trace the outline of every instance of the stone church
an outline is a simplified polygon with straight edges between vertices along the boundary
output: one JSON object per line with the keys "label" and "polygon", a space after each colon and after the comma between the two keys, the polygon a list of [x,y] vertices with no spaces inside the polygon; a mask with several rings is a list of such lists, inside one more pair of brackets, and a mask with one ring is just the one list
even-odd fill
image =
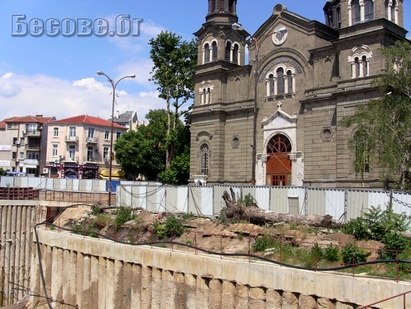
{"label": "stone church", "polygon": [[372,84],[373,80],[384,68],[384,60],[378,49],[407,38],[403,20],[403,0],[327,0],[323,8],[325,23],[309,20],[280,4],[275,6],[270,17],[252,34],[243,29],[236,13],[237,0],[208,0],[208,10],[205,22],[195,34],[198,39],[198,64],[194,78],[195,86],[195,99],[191,119],[191,161],[190,182],[198,184],[230,183],[281,186],[356,187],[382,187],[380,169],[365,157],[361,177],[353,169],[353,159],[359,155],[349,147],[348,140],[356,135],[355,128],[340,127],[339,122],[344,116],[352,114],[355,106],[381,95]]}

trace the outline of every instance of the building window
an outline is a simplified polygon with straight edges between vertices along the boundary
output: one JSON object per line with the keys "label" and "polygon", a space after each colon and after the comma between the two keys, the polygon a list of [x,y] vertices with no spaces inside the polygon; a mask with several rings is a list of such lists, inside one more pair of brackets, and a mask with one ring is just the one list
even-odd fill
{"label": "building window", "polygon": [[217,60],[218,52],[217,42],[215,41],[213,41],[212,44],[212,61],[216,61]]}
{"label": "building window", "polygon": [[374,19],[374,4],[373,0],[364,0],[364,20],[366,21],[370,21]]}
{"label": "building window", "polygon": [[37,129],[37,127],[38,127],[36,123],[30,123],[32,124],[27,124],[27,131],[32,133],[36,133]]}
{"label": "building window", "polygon": [[202,85],[199,90],[201,98],[200,99],[201,105],[209,104],[212,103],[212,97],[213,85],[209,82],[211,81],[204,81],[203,80]]}
{"label": "building window", "polygon": [[294,69],[290,68],[285,68],[284,66],[280,66],[275,70],[275,74],[271,72],[268,74],[266,82],[267,88],[267,96],[272,96],[284,94],[293,94],[295,91],[295,76]]}
{"label": "building window", "polygon": [[274,96],[275,94],[275,85],[274,83],[275,79],[273,73],[269,74],[267,82],[267,96]]}
{"label": "building window", "polygon": [[284,82],[284,69],[280,67],[281,68],[278,68],[276,72],[277,78],[276,77],[277,83],[277,94],[283,94],[285,93]]}
{"label": "building window", "polygon": [[76,146],[74,145],[69,145],[68,150],[68,157],[71,161],[75,161],[75,154]]}
{"label": "building window", "polygon": [[87,146],[87,161],[89,162],[93,162],[94,160],[94,148],[93,146],[89,146],[88,148]]}
{"label": "building window", "polygon": [[226,42],[225,55],[225,60],[227,61],[231,61],[231,42],[229,41]]}
{"label": "building window", "polygon": [[109,147],[103,147],[103,159],[105,160],[109,160]]}
{"label": "building window", "polygon": [[203,51],[204,55],[204,59],[203,63],[209,63],[210,61],[210,46],[207,42],[204,46],[204,50]]}
{"label": "building window", "polygon": [[351,19],[352,25],[353,25],[361,21],[361,14],[360,9],[359,0],[352,0],[351,3]]}
{"label": "building window", "polygon": [[69,136],[72,137],[76,137],[76,127],[70,127],[69,130]]}
{"label": "building window", "polygon": [[354,171],[356,174],[360,174],[369,173],[370,168],[369,163],[370,149],[368,141],[369,141],[369,136],[368,131],[363,128],[361,128],[355,132],[354,137],[355,148],[354,149],[355,152]]}
{"label": "building window", "polygon": [[206,143],[202,144],[200,148],[201,158],[201,175],[208,175],[209,173],[209,147]]}
{"label": "building window", "polygon": [[370,75],[370,60],[372,57],[372,52],[368,46],[364,45],[360,47],[355,47],[352,49],[347,61],[351,62],[351,74],[352,78],[356,78],[365,77]]}
{"label": "building window", "polygon": [[233,43],[230,41],[226,41],[225,56],[225,60],[236,64],[239,64],[239,52],[240,54],[239,44],[237,43]]}
{"label": "building window", "polygon": [[385,17],[389,20],[395,23],[398,23],[398,4],[396,0],[385,0]]}
{"label": "building window", "polygon": [[57,157],[58,155],[58,144],[52,144],[52,157]]}
{"label": "building window", "polygon": [[88,127],[88,138],[93,138],[94,137],[95,129],[90,127],[89,129]]}
{"label": "building window", "polygon": [[116,139],[119,139],[121,137],[122,133],[121,132],[117,132],[116,135]]}
{"label": "building window", "polygon": [[59,128],[57,127],[53,127],[53,137],[58,137],[59,135]]}
{"label": "building window", "polygon": [[110,141],[110,131],[105,131],[104,134],[104,140],[108,141],[109,139]]}

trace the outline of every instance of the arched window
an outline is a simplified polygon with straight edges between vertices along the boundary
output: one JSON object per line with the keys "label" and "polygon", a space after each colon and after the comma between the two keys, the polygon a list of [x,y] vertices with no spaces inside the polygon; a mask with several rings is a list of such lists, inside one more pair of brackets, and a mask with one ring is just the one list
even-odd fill
{"label": "arched window", "polygon": [[360,9],[359,0],[352,0],[351,3],[351,16],[352,24],[355,24],[361,21],[361,14]]}
{"label": "arched window", "polygon": [[287,73],[287,93],[293,93],[293,79],[291,70],[288,70]]}
{"label": "arched window", "polygon": [[276,134],[269,142],[267,146],[267,154],[274,153],[278,154],[279,153],[287,153],[291,152],[292,148],[289,139],[285,136],[281,134]]}
{"label": "arched window", "polygon": [[361,175],[369,172],[369,168],[370,148],[369,141],[370,137],[368,132],[365,128],[361,128],[355,132],[354,137],[354,152],[355,150],[354,157],[355,155],[354,162],[354,171],[356,174],[360,173]]}
{"label": "arched window", "polygon": [[238,60],[239,56],[238,58],[239,50],[239,46],[238,44],[234,44],[233,49],[233,53],[232,62],[236,64],[239,64]]}
{"label": "arched window", "polygon": [[268,72],[266,76],[266,95],[270,96],[285,95],[283,94],[291,95],[295,93],[295,69],[292,67],[287,67],[282,64],[274,68],[275,71]]}
{"label": "arched window", "polygon": [[204,63],[209,63],[210,61],[210,46],[207,42],[204,46]]}
{"label": "arched window", "polygon": [[366,56],[364,56],[366,55],[362,56],[362,76],[368,76],[369,74],[368,65],[368,61]]}
{"label": "arched window", "polygon": [[275,87],[274,80],[274,76],[272,73],[268,76],[267,85],[267,96],[274,96],[275,94],[275,90],[274,92]]}
{"label": "arched window", "polygon": [[231,59],[231,42],[229,41],[226,42],[225,53],[225,59],[226,61],[230,61]]}
{"label": "arched window", "polygon": [[212,44],[212,61],[216,61],[217,60],[218,52],[217,42],[215,41],[213,41]]}
{"label": "arched window", "polygon": [[389,20],[396,23],[398,22],[397,19],[397,13],[396,15],[397,7],[397,1],[395,0],[385,0],[385,17]]}
{"label": "arched window", "polygon": [[360,62],[358,57],[356,57],[354,61],[355,63],[355,72],[354,74],[356,78],[357,76],[357,78],[361,76],[360,73],[361,65],[360,67]]}
{"label": "arched window", "polygon": [[281,68],[278,68],[276,72],[277,78],[277,94],[283,94],[285,93],[284,82],[284,69],[280,67]]}
{"label": "arched window", "polygon": [[212,96],[213,86],[210,81],[204,81],[203,80],[202,85],[199,89],[200,94],[201,98],[200,99],[201,105],[208,104],[212,103]]}
{"label": "arched window", "polygon": [[364,0],[364,8],[365,16],[364,14],[365,20],[366,21],[370,21],[374,19],[374,4],[373,0]]}
{"label": "arched window", "polygon": [[341,28],[341,9],[339,6],[336,10],[337,20],[337,27],[340,28]]}
{"label": "arched window", "polygon": [[203,175],[208,175],[209,173],[209,146],[205,143],[201,145],[200,150],[201,161],[200,164],[200,174]]}
{"label": "arched window", "polygon": [[352,78],[356,78],[368,76],[370,75],[370,60],[372,57],[372,52],[368,46],[367,45],[363,45],[360,47],[355,47],[352,49],[347,61],[351,62],[351,67],[352,75],[351,73]]}

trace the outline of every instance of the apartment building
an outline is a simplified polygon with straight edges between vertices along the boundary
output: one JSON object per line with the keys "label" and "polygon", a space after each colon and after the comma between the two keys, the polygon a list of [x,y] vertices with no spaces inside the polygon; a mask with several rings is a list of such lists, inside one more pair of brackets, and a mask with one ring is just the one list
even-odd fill
{"label": "apartment building", "polygon": [[[42,174],[48,177],[61,178],[94,179],[98,179],[102,175],[106,174],[109,168],[110,158],[110,144],[112,139],[113,144],[121,135],[127,131],[126,127],[120,125],[104,119],[87,115],[80,115],[72,117],[53,121],[47,123],[44,129],[45,132],[43,142],[46,146],[45,150],[42,154],[44,157],[44,166],[42,166]],[[121,167],[114,160],[113,155],[112,168],[113,174],[120,174]],[[113,136],[111,136],[111,126],[113,126]]]}
{"label": "apartment building", "polygon": [[43,115],[37,115],[35,116],[11,117],[0,122],[0,167],[7,171],[30,175],[38,176],[41,172],[40,167],[40,160],[42,148],[41,145],[41,137],[43,133],[43,129],[44,125],[51,121],[55,120],[55,117],[43,117]]}

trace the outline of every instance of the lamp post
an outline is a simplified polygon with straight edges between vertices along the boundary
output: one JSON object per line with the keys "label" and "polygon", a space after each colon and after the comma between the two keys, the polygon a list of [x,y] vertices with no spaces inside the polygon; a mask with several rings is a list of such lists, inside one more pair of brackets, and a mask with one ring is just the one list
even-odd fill
{"label": "lamp post", "polygon": [[109,208],[111,206],[112,184],[112,165],[114,153],[112,147],[113,149],[113,145],[114,123],[114,114],[115,96],[116,88],[119,82],[127,78],[134,78],[137,76],[134,74],[128,75],[121,78],[116,82],[103,72],[101,71],[97,71],[97,75],[102,75],[106,77],[110,83],[112,87],[112,104],[111,123],[110,144],[109,170],[109,178],[108,199],[108,204]]}
{"label": "lamp post", "polygon": [[[265,36],[259,41],[256,37],[251,37],[245,41],[247,45],[253,44],[255,47],[255,55],[253,60],[254,62],[254,87],[253,110],[253,123],[252,156],[252,160],[251,181],[252,185],[255,185],[256,181],[256,151],[257,127],[258,105],[257,107],[258,94],[257,90],[258,90],[259,65],[259,53],[261,45],[267,38],[278,32],[277,30],[270,33]],[[232,29],[238,31],[244,30],[240,23],[232,23]]]}

